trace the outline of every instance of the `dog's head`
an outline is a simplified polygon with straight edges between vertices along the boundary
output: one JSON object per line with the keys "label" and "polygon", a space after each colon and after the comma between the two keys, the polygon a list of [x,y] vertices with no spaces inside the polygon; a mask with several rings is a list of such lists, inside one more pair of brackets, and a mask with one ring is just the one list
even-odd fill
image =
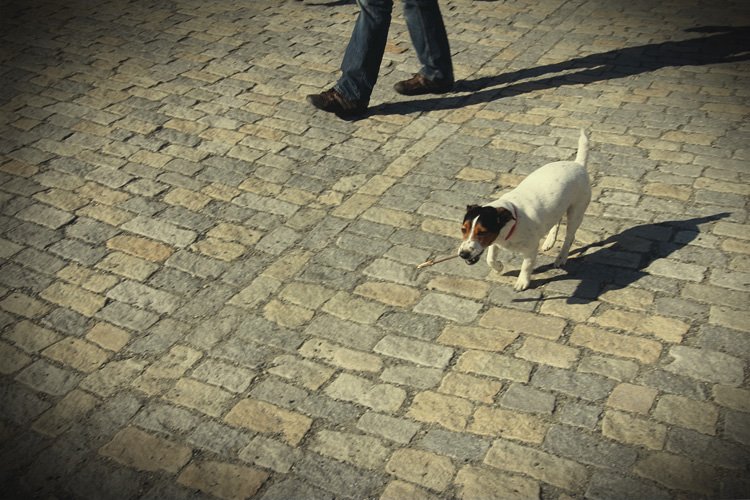
{"label": "dog's head", "polygon": [[508,210],[502,207],[497,208],[488,206],[468,205],[466,211],[461,228],[463,240],[459,248],[459,256],[464,259],[467,264],[473,265],[478,261],[485,248],[491,245],[498,237],[505,225],[514,220],[513,214]]}

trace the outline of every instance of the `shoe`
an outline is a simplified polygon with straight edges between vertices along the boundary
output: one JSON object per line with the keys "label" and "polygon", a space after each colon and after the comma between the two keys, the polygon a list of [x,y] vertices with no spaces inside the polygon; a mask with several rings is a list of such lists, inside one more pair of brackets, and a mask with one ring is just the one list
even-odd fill
{"label": "shoe", "polygon": [[438,81],[433,81],[428,79],[419,73],[417,73],[412,78],[398,82],[394,85],[394,89],[400,94],[409,96],[429,94],[439,94],[446,93],[452,90],[454,83],[452,80]]}
{"label": "shoe", "polygon": [[341,117],[349,117],[363,114],[367,109],[368,103],[360,100],[349,100],[336,90],[332,88],[319,94],[312,94],[307,96],[306,100],[315,107],[324,111],[333,113]]}

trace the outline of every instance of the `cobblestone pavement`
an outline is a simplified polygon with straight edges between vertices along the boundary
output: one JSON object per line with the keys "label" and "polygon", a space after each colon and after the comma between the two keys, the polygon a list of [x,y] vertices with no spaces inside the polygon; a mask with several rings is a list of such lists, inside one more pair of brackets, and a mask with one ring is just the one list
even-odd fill
{"label": "cobblestone pavement", "polygon": [[[4,498],[260,498],[264,499],[721,498],[750,497],[750,320],[750,232],[747,227],[750,186],[750,5],[746,2],[547,0],[442,2],[459,81],[456,93],[411,99],[393,93],[392,84],[419,69],[399,11],[369,115],[346,122],[312,109],[303,97],[333,84],[357,8],[352,2],[331,0],[97,1],[4,3],[0,111],[0,327],[0,480]],[[418,272],[416,263],[455,251],[465,204],[490,200],[545,162],[573,157],[580,126],[591,130],[590,170],[595,194],[566,270],[551,269],[552,253],[543,254],[530,291],[512,292],[519,259],[508,255],[504,275],[453,260]]]}

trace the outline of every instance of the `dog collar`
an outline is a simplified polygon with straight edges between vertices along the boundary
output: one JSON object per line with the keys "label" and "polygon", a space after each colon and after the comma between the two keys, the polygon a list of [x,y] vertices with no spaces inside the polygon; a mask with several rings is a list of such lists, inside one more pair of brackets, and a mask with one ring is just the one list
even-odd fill
{"label": "dog collar", "polygon": [[515,205],[511,203],[510,205],[512,206],[513,210],[514,219],[514,223],[510,230],[506,236],[504,241],[508,241],[511,237],[515,231],[518,221],[517,209],[516,209]]}

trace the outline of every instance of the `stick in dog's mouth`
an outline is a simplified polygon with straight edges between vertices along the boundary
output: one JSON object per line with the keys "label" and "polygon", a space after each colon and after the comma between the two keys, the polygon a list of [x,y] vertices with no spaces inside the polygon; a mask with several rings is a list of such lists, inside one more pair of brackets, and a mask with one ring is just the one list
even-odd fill
{"label": "stick in dog's mouth", "polygon": [[457,255],[453,255],[441,258],[435,259],[429,259],[422,263],[418,265],[417,264],[417,269],[421,269],[427,267],[432,266],[438,263],[453,259],[454,258],[458,257],[459,255],[455,254]]}

